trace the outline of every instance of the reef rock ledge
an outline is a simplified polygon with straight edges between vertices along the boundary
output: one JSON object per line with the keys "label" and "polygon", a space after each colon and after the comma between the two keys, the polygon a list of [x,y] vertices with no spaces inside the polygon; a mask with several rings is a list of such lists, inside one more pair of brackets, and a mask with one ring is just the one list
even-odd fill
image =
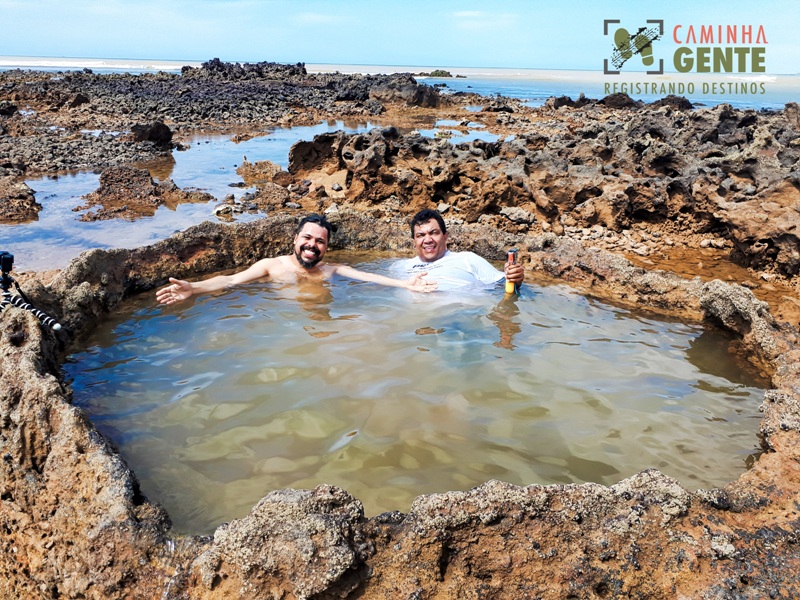
{"label": "reef rock ledge", "polygon": [[[760,433],[763,452],[749,471],[723,488],[691,492],[660,472],[650,469],[610,487],[593,484],[519,487],[492,480],[470,491],[418,496],[407,513],[388,513],[366,519],[361,502],[339,488],[322,485],[313,490],[277,490],[265,496],[246,517],[220,526],[212,537],[174,535],[165,511],[142,496],[135,475],[81,411],[70,404],[70,394],[60,377],[60,354],[127,296],[160,286],[166,273],[187,277],[252,262],[254,258],[283,250],[295,218],[280,214],[248,225],[199,225],[152,246],[134,250],[90,251],[80,256],[46,285],[33,278],[24,282],[26,295],[65,324],[61,333],[44,330],[32,314],[12,307],[4,311],[0,331],[0,546],[0,595],[5,598],[267,598],[279,599],[387,598],[645,598],[649,599],[800,598],[800,503],[800,364],[795,330],[774,320],[765,306],[745,287],[640,270],[618,256],[586,248],[554,235],[527,236],[516,241],[529,259],[529,277],[555,277],[602,297],[697,320],[707,320],[735,334],[740,350],[772,378],[772,388],[765,395]],[[364,215],[342,211],[335,216],[339,246],[390,249],[410,243],[392,232],[400,229]],[[458,233],[463,247],[501,255],[504,247],[490,238],[471,236],[467,225]]]}

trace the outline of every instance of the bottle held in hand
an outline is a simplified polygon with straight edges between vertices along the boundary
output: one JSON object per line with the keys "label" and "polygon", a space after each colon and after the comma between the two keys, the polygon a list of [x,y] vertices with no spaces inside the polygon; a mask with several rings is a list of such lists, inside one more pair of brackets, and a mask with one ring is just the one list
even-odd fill
{"label": "bottle held in hand", "polygon": [[[505,292],[508,294],[513,294],[518,293],[518,289],[516,284],[510,281],[506,280],[505,287]],[[507,262],[510,264],[516,264],[518,255],[518,250],[515,248],[513,248],[508,251],[508,258]]]}

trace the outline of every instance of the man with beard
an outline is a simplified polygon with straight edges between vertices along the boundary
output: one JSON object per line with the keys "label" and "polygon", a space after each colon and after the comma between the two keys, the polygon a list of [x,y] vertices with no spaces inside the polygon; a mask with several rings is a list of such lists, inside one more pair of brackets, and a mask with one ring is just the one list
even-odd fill
{"label": "man with beard", "polygon": [[218,275],[203,281],[191,282],[170,278],[170,284],[157,292],[156,297],[160,303],[170,305],[187,299],[196,293],[206,293],[268,277],[273,280],[296,280],[300,277],[324,280],[336,273],[348,278],[395,287],[402,287],[410,290],[427,292],[437,289],[436,283],[424,280],[425,273],[419,273],[404,281],[377,274],[364,272],[346,265],[322,264],[321,262],[327,250],[332,229],[331,225],[323,215],[311,214],[300,221],[294,239],[294,253],[272,258],[262,259],[243,271],[230,275]]}

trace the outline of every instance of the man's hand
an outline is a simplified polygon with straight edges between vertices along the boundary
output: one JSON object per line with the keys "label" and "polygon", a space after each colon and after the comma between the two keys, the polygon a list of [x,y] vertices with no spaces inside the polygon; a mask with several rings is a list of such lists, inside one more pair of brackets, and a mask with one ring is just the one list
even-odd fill
{"label": "man's hand", "polygon": [[517,263],[513,264],[511,263],[505,263],[504,268],[505,275],[507,280],[517,285],[522,283],[524,279],[524,268],[521,264]]}
{"label": "man's hand", "polygon": [[435,291],[438,287],[438,283],[434,281],[429,281],[423,278],[427,277],[427,272],[421,273],[415,275],[406,281],[406,288],[413,291],[424,292],[430,292]]}
{"label": "man's hand", "polygon": [[174,304],[185,300],[193,295],[192,284],[186,281],[170,278],[170,285],[157,291],[156,298],[160,303],[168,305]]}

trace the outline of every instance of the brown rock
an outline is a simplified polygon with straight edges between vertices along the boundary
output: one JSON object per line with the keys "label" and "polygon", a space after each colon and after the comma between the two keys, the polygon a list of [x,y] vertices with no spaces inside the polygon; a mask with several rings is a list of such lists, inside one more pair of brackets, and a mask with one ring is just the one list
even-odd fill
{"label": "brown rock", "polygon": [[107,168],[101,175],[98,189],[84,197],[85,204],[73,210],[85,210],[100,204],[100,209],[91,211],[81,216],[81,221],[89,221],[122,218],[131,220],[144,216],[152,216],[160,205],[174,206],[187,202],[208,202],[214,199],[212,195],[202,192],[181,190],[170,180],[156,184],[147,170],[128,166]]}
{"label": "brown rock", "polygon": [[269,161],[258,161],[255,163],[250,163],[245,156],[241,164],[236,171],[243,178],[246,186],[257,186],[261,184],[273,182],[276,176],[282,173],[282,168],[278,165]]}
{"label": "brown rock", "polygon": [[18,181],[13,177],[0,177],[0,222],[24,222],[36,219],[42,207],[35,199],[34,191],[23,182]]}
{"label": "brown rock", "polygon": [[[338,488],[323,485],[311,491],[278,491],[267,495],[246,517],[220,527],[212,538],[170,536],[167,515],[141,495],[134,475],[83,414],[71,406],[58,378],[59,341],[27,312],[6,308],[0,340],[0,452],[0,519],[4,533],[0,542],[0,594],[9,597],[98,597],[255,598],[431,597],[560,598],[591,593],[598,597],[694,598],[717,597],[744,588],[749,598],[800,594],[800,555],[795,548],[800,522],[795,506],[800,487],[800,413],[797,332],[776,324],[764,305],[742,286],[682,279],[669,273],[639,269],[620,257],[551,235],[519,239],[530,275],[547,275],[623,304],[715,323],[729,331],[749,358],[773,376],[773,388],[765,396],[761,434],[765,451],[748,472],[724,488],[691,493],[658,471],[648,470],[609,487],[598,485],[515,486],[492,480],[470,491],[420,496],[406,514],[390,513],[365,520],[360,502]],[[225,226],[207,223],[142,249],[85,252],[47,286],[24,282],[34,302],[50,305],[70,338],[82,334],[130,293],[154,289],[168,273],[186,278],[250,263],[281,251],[295,226],[296,217],[281,215],[253,223]],[[335,247],[411,248],[402,225],[340,208],[335,214]],[[490,257],[501,256],[509,241],[501,231],[453,222],[451,229],[461,248],[477,250]]]}

